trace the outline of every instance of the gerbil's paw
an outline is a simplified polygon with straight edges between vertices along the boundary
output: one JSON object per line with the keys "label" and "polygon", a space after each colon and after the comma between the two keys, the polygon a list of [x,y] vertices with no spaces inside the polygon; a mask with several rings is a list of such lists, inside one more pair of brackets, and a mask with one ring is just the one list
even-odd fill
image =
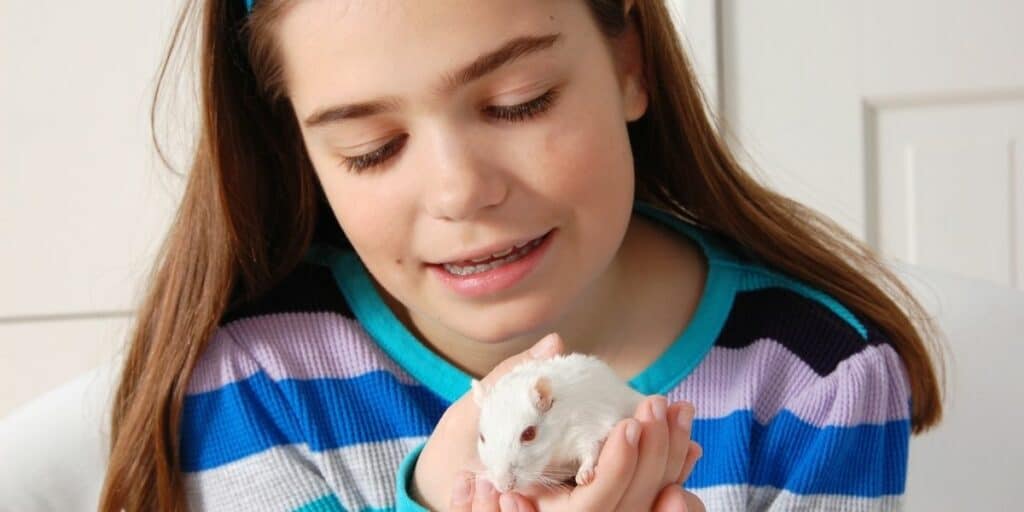
{"label": "gerbil's paw", "polygon": [[575,479],[577,485],[582,486],[586,485],[593,481],[595,475],[595,471],[593,467],[587,468],[581,468],[577,473]]}

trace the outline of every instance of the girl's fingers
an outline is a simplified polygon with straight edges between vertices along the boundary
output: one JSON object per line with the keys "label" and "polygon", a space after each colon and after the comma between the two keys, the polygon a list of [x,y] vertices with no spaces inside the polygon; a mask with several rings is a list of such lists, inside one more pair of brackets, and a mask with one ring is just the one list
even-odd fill
{"label": "girl's fingers", "polygon": [[604,510],[619,502],[628,485],[632,481],[638,458],[639,443],[643,440],[643,426],[635,419],[629,418],[620,422],[609,436],[601,450],[595,470],[594,480],[587,485],[576,487],[569,496],[569,510]]}
{"label": "girl's fingers", "polygon": [[473,493],[472,508],[472,512],[499,512],[499,493],[485,476],[477,476]]}
{"label": "girl's fingers", "polygon": [[684,489],[683,494],[684,500],[686,504],[686,512],[706,512],[706,508],[702,501],[694,494]]}
{"label": "girl's fingers", "polygon": [[686,503],[682,487],[674,484],[670,484],[661,491],[655,501],[652,512],[689,512]]}
{"label": "girl's fingers", "polygon": [[633,477],[616,510],[650,510],[655,496],[665,484],[663,480],[668,453],[669,433],[667,423],[667,399],[663,396],[653,396],[639,405],[636,418],[640,420],[644,428],[643,434],[639,447],[638,461]]}
{"label": "girl's fingers", "polygon": [[501,512],[536,512],[536,509],[530,501],[518,493],[513,492],[511,493],[504,493],[500,495],[499,502],[499,507]]}
{"label": "girl's fingers", "polygon": [[698,460],[702,457],[703,451],[702,446],[694,441],[690,441],[690,445],[687,453],[686,460],[681,471],[674,481],[677,484],[683,484],[692,472]]}
{"label": "girl's fingers", "polygon": [[471,473],[461,472],[456,475],[456,480],[451,495],[449,509],[452,512],[472,512],[472,501],[474,489],[474,481]]}
{"label": "girl's fingers", "polygon": [[695,409],[691,403],[683,401],[672,404],[668,410],[669,447],[668,456],[665,467],[665,472],[661,481],[664,484],[675,482],[682,473],[690,444],[692,425]]}

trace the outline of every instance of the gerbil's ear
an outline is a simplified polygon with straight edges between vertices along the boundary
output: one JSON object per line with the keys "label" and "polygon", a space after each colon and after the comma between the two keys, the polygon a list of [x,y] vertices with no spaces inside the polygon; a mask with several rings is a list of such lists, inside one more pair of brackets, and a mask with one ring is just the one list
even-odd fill
{"label": "gerbil's ear", "polygon": [[540,376],[535,381],[530,390],[530,396],[532,404],[536,407],[538,411],[542,413],[548,411],[551,407],[553,403],[553,398],[550,379],[545,376]]}
{"label": "gerbil's ear", "polygon": [[482,402],[485,397],[489,391],[487,387],[477,379],[472,379],[471,382],[472,394],[474,401],[478,407],[482,406]]}

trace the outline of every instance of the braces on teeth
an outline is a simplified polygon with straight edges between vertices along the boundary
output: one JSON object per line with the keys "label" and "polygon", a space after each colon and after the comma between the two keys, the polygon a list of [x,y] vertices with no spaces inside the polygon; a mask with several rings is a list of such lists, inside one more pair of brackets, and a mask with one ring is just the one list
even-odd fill
{"label": "braces on teeth", "polygon": [[543,241],[543,236],[531,242],[527,242],[496,254],[472,261],[480,261],[494,257],[500,257],[508,254],[501,259],[488,263],[462,267],[446,262],[443,266],[448,272],[455,275],[464,276],[483,272],[515,261],[523,257],[531,250]]}

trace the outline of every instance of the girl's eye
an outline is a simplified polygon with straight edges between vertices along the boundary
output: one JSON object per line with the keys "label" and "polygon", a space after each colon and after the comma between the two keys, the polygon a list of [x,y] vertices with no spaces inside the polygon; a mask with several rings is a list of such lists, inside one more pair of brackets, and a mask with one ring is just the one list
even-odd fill
{"label": "girl's eye", "polygon": [[[549,90],[537,98],[528,102],[510,106],[488,106],[483,110],[488,114],[497,119],[509,122],[520,122],[537,116],[549,110],[560,92],[554,88]],[[349,171],[357,173],[380,165],[400,149],[408,135],[404,134],[399,137],[390,141],[383,146],[369,153],[355,157],[342,157],[342,164],[347,167]]]}
{"label": "girl's eye", "polygon": [[342,157],[342,163],[352,172],[359,172],[376,166],[382,163],[399,149],[404,143],[408,136],[406,133],[394,139],[393,139],[383,146],[371,152],[355,157]]}
{"label": "girl's eye", "polygon": [[499,119],[512,122],[516,122],[536,116],[548,110],[558,96],[558,89],[550,89],[539,97],[528,102],[516,105],[508,106],[489,106],[484,110]]}
{"label": "girl's eye", "polygon": [[534,426],[529,426],[522,432],[520,440],[522,442],[528,442],[534,439],[536,434],[536,430]]}

